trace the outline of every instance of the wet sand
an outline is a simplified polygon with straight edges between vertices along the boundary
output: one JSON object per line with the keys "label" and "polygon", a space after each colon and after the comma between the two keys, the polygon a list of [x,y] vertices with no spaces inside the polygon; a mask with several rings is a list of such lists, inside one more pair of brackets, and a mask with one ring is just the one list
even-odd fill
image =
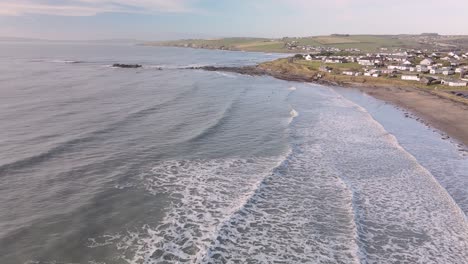
{"label": "wet sand", "polygon": [[422,119],[422,122],[426,123],[432,127],[444,132],[449,136],[468,146],[468,105],[461,102],[456,102],[447,98],[443,98],[433,93],[416,88],[406,87],[370,87],[354,85],[351,87],[356,87],[362,91],[380,100],[382,100],[403,108]]}

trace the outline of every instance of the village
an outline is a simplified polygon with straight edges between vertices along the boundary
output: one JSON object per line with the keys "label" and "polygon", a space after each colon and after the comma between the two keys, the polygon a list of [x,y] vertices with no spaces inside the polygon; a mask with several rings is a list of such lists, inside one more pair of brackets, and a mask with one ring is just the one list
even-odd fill
{"label": "village", "polygon": [[468,86],[468,52],[456,51],[445,52],[421,50],[405,50],[401,49],[391,52],[384,48],[379,52],[365,54],[356,49],[348,50],[342,50],[334,48],[304,47],[303,50],[312,51],[305,54],[296,55],[296,58],[301,58],[311,65],[316,65],[319,71],[350,76],[365,76],[377,78],[398,78],[405,81],[412,82],[418,82],[428,85],[444,85],[452,87],[464,87]]}

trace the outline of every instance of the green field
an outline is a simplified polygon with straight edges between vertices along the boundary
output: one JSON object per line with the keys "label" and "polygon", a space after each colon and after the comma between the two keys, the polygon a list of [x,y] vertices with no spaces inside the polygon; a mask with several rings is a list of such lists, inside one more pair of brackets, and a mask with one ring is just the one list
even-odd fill
{"label": "green field", "polygon": [[439,48],[443,47],[448,50],[456,48],[468,50],[468,36],[439,36],[433,39],[428,39],[421,35],[343,35],[339,36],[332,35],[328,36],[320,36],[296,38],[269,39],[263,38],[232,38],[210,39],[193,39],[159,42],[144,43],[144,45],[187,47],[210,49],[240,50],[245,51],[275,52],[286,53],[305,53],[302,49],[288,50],[286,44],[291,43],[301,46],[324,47],[332,47],[342,49],[358,49],[364,52],[371,52],[380,50],[382,48],[390,50],[402,49],[426,49],[433,50],[436,46]]}
{"label": "green field", "polygon": [[341,71],[348,71],[346,70],[355,71],[359,71],[363,69],[363,66],[362,66],[357,63],[324,63],[320,61],[311,61],[299,60],[301,61],[297,61],[294,63],[300,64],[306,66],[311,70],[319,70],[320,66],[326,66],[330,67],[334,69],[338,69]]}

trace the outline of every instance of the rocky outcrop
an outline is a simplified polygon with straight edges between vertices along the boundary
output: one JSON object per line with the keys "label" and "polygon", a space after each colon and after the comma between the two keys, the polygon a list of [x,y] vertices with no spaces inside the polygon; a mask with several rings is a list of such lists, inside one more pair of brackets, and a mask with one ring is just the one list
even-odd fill
{"label": "rocky outcrop", "polygon": [[112,67],[121,68],[141,68],[142,66],[143,65],[135,64],[120,64],[116,63],[118,64],[113,64]]}

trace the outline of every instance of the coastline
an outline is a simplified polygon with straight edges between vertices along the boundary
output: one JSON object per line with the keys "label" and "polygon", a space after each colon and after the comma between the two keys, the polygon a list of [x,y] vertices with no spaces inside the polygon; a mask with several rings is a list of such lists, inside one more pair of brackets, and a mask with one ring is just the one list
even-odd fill
{"label": "coastline", "polygon": [[209,66],[188,68],[210,71],[222,71],[254,76],[270,76],[281,80],[322,84],[322,85],[337,86],[347,88],[355,88],[375,98],[392,104],[407,111],[405,115],[409,118],[411,114],[417,116],[418,121],[422,122],[446,134],[443,139],[453,138],[468,147],[468,104],[462,101],[456,100],[447,95],[438,92],[415,87],[398,85],[384,84],[371,85],[366,83],[334,81],[326,78],[319,78],[315,75],[305,74],[299,72],[280,70],[268,67],[268,63],[255,66],[239,67],[217,67]]}

